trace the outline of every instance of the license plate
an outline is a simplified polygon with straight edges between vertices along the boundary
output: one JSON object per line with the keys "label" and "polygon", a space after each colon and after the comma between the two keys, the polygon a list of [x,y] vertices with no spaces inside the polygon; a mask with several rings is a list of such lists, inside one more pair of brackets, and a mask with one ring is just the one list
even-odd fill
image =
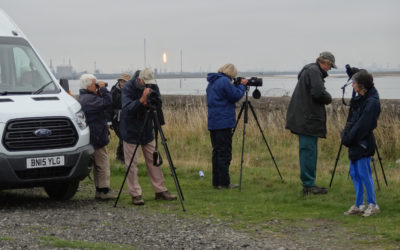
{"label": "license plate", "polygon": [[47,157],[27,158],[26,160],[26,164],[27,168],[40,168],[49,167],[64,166],[64,161],[65,163],[64,156],[53,156],[51,157]]}

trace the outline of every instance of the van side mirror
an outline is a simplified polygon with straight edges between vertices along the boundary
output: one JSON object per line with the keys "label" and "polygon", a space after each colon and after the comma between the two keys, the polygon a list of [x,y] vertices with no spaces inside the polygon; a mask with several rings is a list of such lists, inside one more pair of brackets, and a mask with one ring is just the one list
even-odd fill
{"label": "van side mirror", "polygon": [[59,82],[62,88],[68,93],[70,93],[69,84],[68,79],[60,79]]}

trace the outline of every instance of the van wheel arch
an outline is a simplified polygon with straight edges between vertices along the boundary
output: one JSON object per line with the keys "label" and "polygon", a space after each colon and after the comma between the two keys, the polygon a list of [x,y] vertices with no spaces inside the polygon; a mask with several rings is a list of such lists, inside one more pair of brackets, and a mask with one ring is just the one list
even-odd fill
{"label": "van wheel arch", "polygon": [[79,180],[75,180],[71,181],[62,183],[57,183],[51,184],[44,186],[44,189],[50,198],[56,200],[67,200],[73,197],[77,191],[79,186]]}

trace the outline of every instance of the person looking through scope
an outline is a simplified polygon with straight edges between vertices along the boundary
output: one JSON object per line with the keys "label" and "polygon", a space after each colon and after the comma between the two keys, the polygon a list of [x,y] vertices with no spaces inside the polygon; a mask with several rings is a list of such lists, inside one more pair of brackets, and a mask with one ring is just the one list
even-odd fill
{"label": "person looking through scope", "polygon": [[105,82],[100,81],[96,82],[96,77],[91,74],[84,74],[80,77],[81,87],[78,100],[81,105],[90,129],[90,142],[93,146],[95,150],[93,154],[94,162],[94,166],[93,170],[95,187],[96,189],[95,198],[101,200],[116,199],[115,195],[110,191],[110,168],[109,159],[106,148],[109,142],[109,134],[105,112],[112,103],[112,98],[110,93],[106,87]]}
{"label": "person looking through scope", "polygon": [[332,68],[337,68],[335,64],[335,58],[331,52],[322,52],[316,60],[316,62],[305,65],[298,75],[298,81],[289,104],[286,117],[286,129],[299,136],[299,146],[300,176],[302,182],[304,195],[313,194],[327,194],[328,188],[319,187],[315,185],[318,149],[317,145],[318,137],[326,138],[326,114],[325,105],[332,103],[332,97],[326,90],[324,85],[325,79],[328,75],[328,71]]}
{"label": "person looking through scope", "polygon": [[[145,159],[148,175],[155,192],[155,200],[177,200],[177,196],[170,194],[164,184],[164,177],[161,168],[154,165],[153,153],[156,151],[156,145],[153,127],[153,118],[147,120],[147,124],[144,124],[145,117],[148,107],[156,102],[161,106],[161,95],[155,81],[153,72],[150,68],[146,68],[141,71],[137,71],[131,79],[126,83],[122,89],[122,109],[120,126],[120,130],[123,141],[124,158],[126,167],[128,169],[135,149],[137,144],[141,145],[142,151]],[[139,183],[137,162],[138,154],[135,154],[131,167],[127,176],[127,183],[129,192],[132,197],[132,203],[135,205],[144,205],[144,201],[142,197],[142,190]],[[152,88],[147,87],[148,84],[152,85]],[[143,133],[140,132],[143,127]]]}
{"label": "person looking through scope", "polygon": [[219,68],[218,73],[209,73],[207,76],[208,85],[206,90],[207,96],[208,118],[208,128],[210,132],[212,147],[212,183],[215,189],[225,189],[238,188],[239,185],[230,183],[229,168],[232,157],[232,130],[235,126],[236,121],[235,104],[238,101],[243,97],[246,89],[247,79],[243,78],[240,80],[240,84],[233,84],[233,80],[237,75],[237,69],[233,64],[228,63]]}
{"label": "person looking through scope", "polygon": [[[348,153],[350,160],[350,175],[353,181],[355,193],[355,204],[351,206],[349,210],[343,214],[347,215],[361,214],[365,217],[378,213],[380,211],[375,198],[374,182],[372,177],[370,164],[371,158],[375,153],[376,143],[373,131],[377,126],[377,121],[381,112],[378,92],[374,86],[373,77],[367,70],[362,69],[352,76],[352,86],[357,95],[351,101],[349,114],[346,125],[341,134],[342,144],[348,147]],[[365,210],[363,196],[364,198],[364,186],[365,187],[368,206]]]}

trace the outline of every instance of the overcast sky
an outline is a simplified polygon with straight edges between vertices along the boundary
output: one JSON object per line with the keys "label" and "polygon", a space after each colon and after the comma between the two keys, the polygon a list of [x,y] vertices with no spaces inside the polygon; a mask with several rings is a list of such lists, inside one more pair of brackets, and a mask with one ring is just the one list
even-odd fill
{"label": "overcast sky", "polygon": [[[240,71],[249,70],[298,70],[306,63],[313,62],[321,51],[331,51],[335,56],[338,67],[343,68],[346,63],[356,66],[370,68],[374,66],[400,68],[400,1],[396,0],[251,0],[140,0],[0,0],[0,6],[22,29],[47,63],[52,60],[54,66],[70,62],[77,71],[93,71],[95,62],[100,71],[106,73],[140,69],[144,67],[144,39],[146,39],[146,58],[147,66],[170,71],[180,71],[180,51],[182,50],[183,71],[215,71],[226,62],[233,62]],[[167,55],[167,62],[163,64],[162,57],[164,51]]]}

